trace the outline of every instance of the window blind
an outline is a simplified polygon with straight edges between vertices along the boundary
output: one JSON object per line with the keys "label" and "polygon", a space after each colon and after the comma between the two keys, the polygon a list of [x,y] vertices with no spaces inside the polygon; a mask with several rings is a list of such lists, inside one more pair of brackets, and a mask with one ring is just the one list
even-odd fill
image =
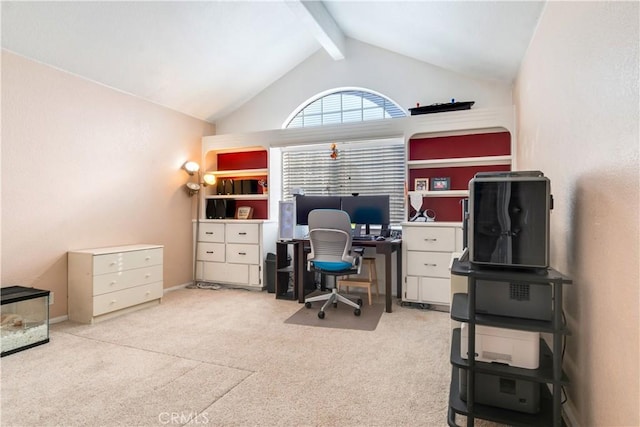
{"label": "window blind", "polygon": [[388,194],[390,198],[390,213],[391,223],[403,222],[404,216],[405,152],[403,140],[399,138],[390,140],[346,143],[336,143],[337,158],[331,158],[330,142],[321,146],[288,148],[282,152],[283,200],[293,200],[292,191],[296,189],[303,189],[306,195],[325,195],[346,196],[356,193],[363,195],[377,195]]}

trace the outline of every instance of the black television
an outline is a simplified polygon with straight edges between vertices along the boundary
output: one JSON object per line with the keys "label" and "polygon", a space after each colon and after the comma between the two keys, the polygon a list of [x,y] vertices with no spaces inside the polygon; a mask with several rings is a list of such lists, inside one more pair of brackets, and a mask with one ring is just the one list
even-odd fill
{"label": "black television", "polygon": [[370,225],[380,225],[383,230],[387,230],[390,223],[390,200],[389,195],[359,195],[357,196],[342,197],[342,203],[341,208],[349,214],[352,223],[358,225],[364,225],[366,228],[365,234],[370,235]]}
{"label": "black television", "polygon": [[341,198],[338,196],[315,196],[299,195],[295,197],[296,211],[296,225],[308,225],[308,216],[309,212],[315,209],[341,209]]}

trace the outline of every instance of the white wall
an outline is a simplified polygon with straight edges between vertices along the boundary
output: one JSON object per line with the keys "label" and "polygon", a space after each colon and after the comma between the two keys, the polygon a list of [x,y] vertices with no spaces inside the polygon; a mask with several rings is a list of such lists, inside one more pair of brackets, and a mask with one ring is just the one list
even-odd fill
{"label": "white wall", "polygon": [[548,2],[520,71],[514,93],[516,102],[518,134],[517,158],[521,169],[540,169],[550,178],[556,206],[552,213],[552,266],[572,276],[575,284],[566,288],[565,311],[570,331],[564,365],[571,382],[567,388],[569,401],[566,405],[580,426],[639,426],[640,420],[639,289],[640,192],[639,159],[639,2]]}
{"label": "white wall", "polygon": [[166,288],[187,283],[192,279],[192,224],[195,198],[189,198],[183,188],[189,176],[179,168],[187,160],[199,160],[202,137],[213,133],[215,128],[210,124],[2,50],[2,57],[2,286],[16,284],[50,290],[55,293],[51,318],[67,315],[67,250],[137,243],[165,244],[164,283]]}
{"label": "white wall", "polygon": [[345,60],[333,61],[324,50],[320,50],[236,111],[216,122],[217,134],[240,133],[280,128],[287,117],[303,103],[320,92],[342,87],[360,87],[378,92],[396,102],[404,109],[413,108],[418,103],[422,105],[450,102],[452,98],[458,101],[475,101],[474,108],[512,106],[511,84],[492,82],[461,75],[395,53],[347,38]]}

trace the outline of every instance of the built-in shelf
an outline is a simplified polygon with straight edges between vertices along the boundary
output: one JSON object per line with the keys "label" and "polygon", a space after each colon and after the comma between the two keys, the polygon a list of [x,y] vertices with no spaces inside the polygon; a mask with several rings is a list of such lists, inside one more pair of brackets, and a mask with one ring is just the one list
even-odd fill
{"label": "built-in shelf", "polygon": [[441,191],[409,191],[410,194],[414,193],[422,195],[422,197],[467,197],[469,194],[468,190],[443,190]]}
{"label": "built-in shelf", "polygon": [[217,177],[246,177],[253,176],[268,175],[268,168],[260,168],[258,169],[250,169],[234,170],[208,171],[207,173],[213,174]]}
{"label": "built-in shelf", "polygon": [[231,194],[229,195],[209,195],[204,198],[209,199],[223,199],[244,200],[268,200],[268,194],[247,194],[243,195],[239,194]]}
{"label": "built-in shelf", "polygon": [[454,158],[435,159],[413,160],[407,161],[407,165],[409,169],[420,168],[432,168],[455,167],[477,166],[510,165],[512,160],[510,155],[502,155],[498,156],[486,156],[476,157]]}

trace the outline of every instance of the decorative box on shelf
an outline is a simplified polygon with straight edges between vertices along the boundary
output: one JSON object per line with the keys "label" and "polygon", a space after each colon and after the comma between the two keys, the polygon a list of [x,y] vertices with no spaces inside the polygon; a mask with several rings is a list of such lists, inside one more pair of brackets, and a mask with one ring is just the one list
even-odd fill
{"label": "decorative box on shelf", "polygon": [[20,286],[9,286],[0,289],[1,297],[0,326],[1,340],[0,338],[1,357],[49,342],[49,299],[50,291]]}

